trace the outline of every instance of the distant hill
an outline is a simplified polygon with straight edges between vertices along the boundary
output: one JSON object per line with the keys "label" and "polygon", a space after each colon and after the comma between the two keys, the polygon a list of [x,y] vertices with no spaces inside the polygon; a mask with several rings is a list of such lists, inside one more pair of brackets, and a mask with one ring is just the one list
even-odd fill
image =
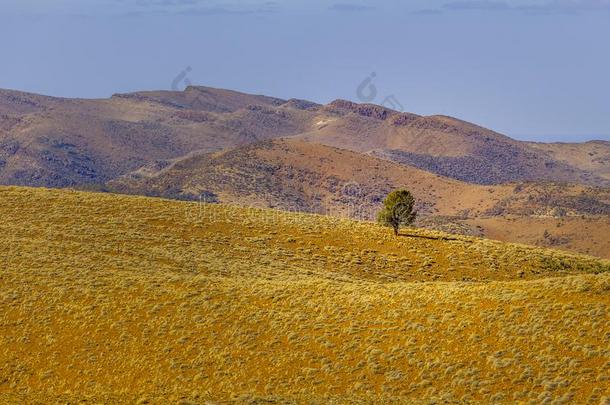
{"label": "distant hill", "polygon": [[[525,142],[518,141],[476,125],[450,117],[442,116],[423,117],[407,113],[400,113],[375,105],[358,104],[338,99],[323,109],[332,116],[320,122],[316,131],[298,136],[304,140],[344,148],[415,166],[444,176],[479,184],[496,184],[515,181],[532,181],[539,180],[562,181],[608,186],[610,182],[602,176],[610,165],[605,162],[598,165],[592,163],[595,157],[566,161],[554,156],[548,151]],[[610,145],[601,145],[605,153],[610,153]],[[590,147],[583,143],[585,149]]]}
{"label": "distant hill", "polygon": [[11,91],[0,91],[0,184],[64,187],[92,183],[102,183],[155,161],[180,157],[194,151],[213,151],[274,137],[296,134],[309,129],[309,115],[296,108],[276,108],[282,101],[261,96],[253,96],[222,90],[192,87],[183,92],[148,92],[114,96],[103,100],[61,99]]}
{"label": "distant hill", "polygon": [[194,152],[211,152],[273,138],[294,136],[306,141],[370,154],[423,169],[447,177],[478,184],[496,184],[505,182],[546,180],[571,182],[602,186],[610,185],[608,156],[610,148],[607,143],[572,145],[569,152],[553,144],[548,146],[517,141],[479,126],[445,116],[425,117],[407,113],[401,113],[378,106],[338,100],[325,106],[302,100],[286,100],[219,89],[192,86],[183,91],[155,91],[116,95],[106,100],[64,99],[0,89],[0,184],[11,184],[60,187],[105,182],[157,161],[178,158]]}
{"label": "distant hill", "polygon": [[[370,219],[387,193],[398,187],[409,187],[417,196],[420,210],[426,213],[456,214],[457,206],[468,206],[481,212],[494,206],[487,201],[479,206],[473,201],[466,202],[467,196],[477,194],[471,191],[485,188],[441,177],[414,167],[403,165],[350,151],[302,141],[295,139],[276,139],[209,154],[197,154],[168,163],[157,170],[153,168],[145,168],[121,177],[108,183],[111,190],[126,193],[152,195],[195,200],[202,196],[215,196],[218,201],[224,202],[320,213],[331,212],[347,214],[350,209],[358,208],[364,219]],[[463,205],[451,200],[450,195],[457,191],[464,198]]]}
{"label": "distant hill", "polygon": [[542,151],[550,155],[556,160],[588,171],[598,176],[606,179],[610,179],[610,141],[603,141],[599,140],[582,143],[528,143],[528,146]]}

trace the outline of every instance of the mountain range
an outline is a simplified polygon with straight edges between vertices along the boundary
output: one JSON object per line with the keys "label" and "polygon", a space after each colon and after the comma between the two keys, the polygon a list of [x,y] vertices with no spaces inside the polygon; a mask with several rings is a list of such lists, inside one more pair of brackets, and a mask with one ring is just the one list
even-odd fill
{"label": "mountain range", "polygon": [[325,105],[298,99],[289,100],[192,85],[183,91],[154,91],[118,94],[106,99],[66,99],[0,89],[0,185],[86,188],[133,194],[231,203],[373,220],[384,196],[393,189],[407,187],[418,199],[419,225],[473,235],[561,248],[610,257],[610,142],[598,140],[579,144],[521,142],[485,128],[448,116],[423,116],[395,111],[381,106],[337,100]]}

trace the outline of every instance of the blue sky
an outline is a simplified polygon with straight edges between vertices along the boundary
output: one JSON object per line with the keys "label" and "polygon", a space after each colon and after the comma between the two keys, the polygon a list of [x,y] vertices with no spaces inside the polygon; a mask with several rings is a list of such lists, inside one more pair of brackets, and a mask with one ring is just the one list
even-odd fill
{"label": "blue sky", "polygon": [[114,93],[153,89],[169,89],[174,78],[189,66],[187,79],[192,83],[288,98],[295,97],[326,103],[338,97],[358,101],[357,87],[374,71],[375,102],[380,103],[388,96],[394,96],[404,110],[421,114],[445,114],[468,120],[517,138],[545,141],[577,141],[594,138],[610,141],[610,0],[470,1],[319,1],[244,1],[236,2],[201,0],[3,0],[0,4],[0,36],[3,40],[3,57],[0,67],[0,87],[68,97],[107,97]]}

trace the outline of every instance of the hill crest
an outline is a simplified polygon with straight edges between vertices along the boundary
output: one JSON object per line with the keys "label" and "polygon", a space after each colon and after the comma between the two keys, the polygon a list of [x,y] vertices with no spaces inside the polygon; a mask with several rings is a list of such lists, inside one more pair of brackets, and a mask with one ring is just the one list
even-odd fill
{"label": "hill crest", "polygon": [[[413,166],[448,177],[480,184],[541,180],[564,181],[603,186],[610,184],[609,145],[600,143],[571,146],[579,151],[575,154],[558,145],[543,146],[520,142],[473,124],[445,116],[422,116],[398,112],[376,105],[337,100],[324,106],[302,100],[277,98],[199,86],[191,86],[182,91],[149,91],[115,95],[108,99],[63,99],[5,90],[0,91],[0,184],[67,186],[106,182],[160,159],[175,159],[194,152],[210,152],[279,137],[297,137],[302,140],[351,150],[361,153],[373,153],[382,158]],[[601,157],[587,154],[594,144]]]}

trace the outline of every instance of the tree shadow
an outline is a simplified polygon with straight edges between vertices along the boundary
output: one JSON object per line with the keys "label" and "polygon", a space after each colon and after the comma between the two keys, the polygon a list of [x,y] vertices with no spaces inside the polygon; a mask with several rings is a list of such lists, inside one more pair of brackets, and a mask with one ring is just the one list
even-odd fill
{"label": "tree shadow", "polygon": [[403,233],[399,232],[397,236],[399,237],[418,238],[432,240],[454,241],[460,241],[467,242],[469,241],[460,238],[452,237],[439,236],[439,237],[420,235],[405,233]]}

